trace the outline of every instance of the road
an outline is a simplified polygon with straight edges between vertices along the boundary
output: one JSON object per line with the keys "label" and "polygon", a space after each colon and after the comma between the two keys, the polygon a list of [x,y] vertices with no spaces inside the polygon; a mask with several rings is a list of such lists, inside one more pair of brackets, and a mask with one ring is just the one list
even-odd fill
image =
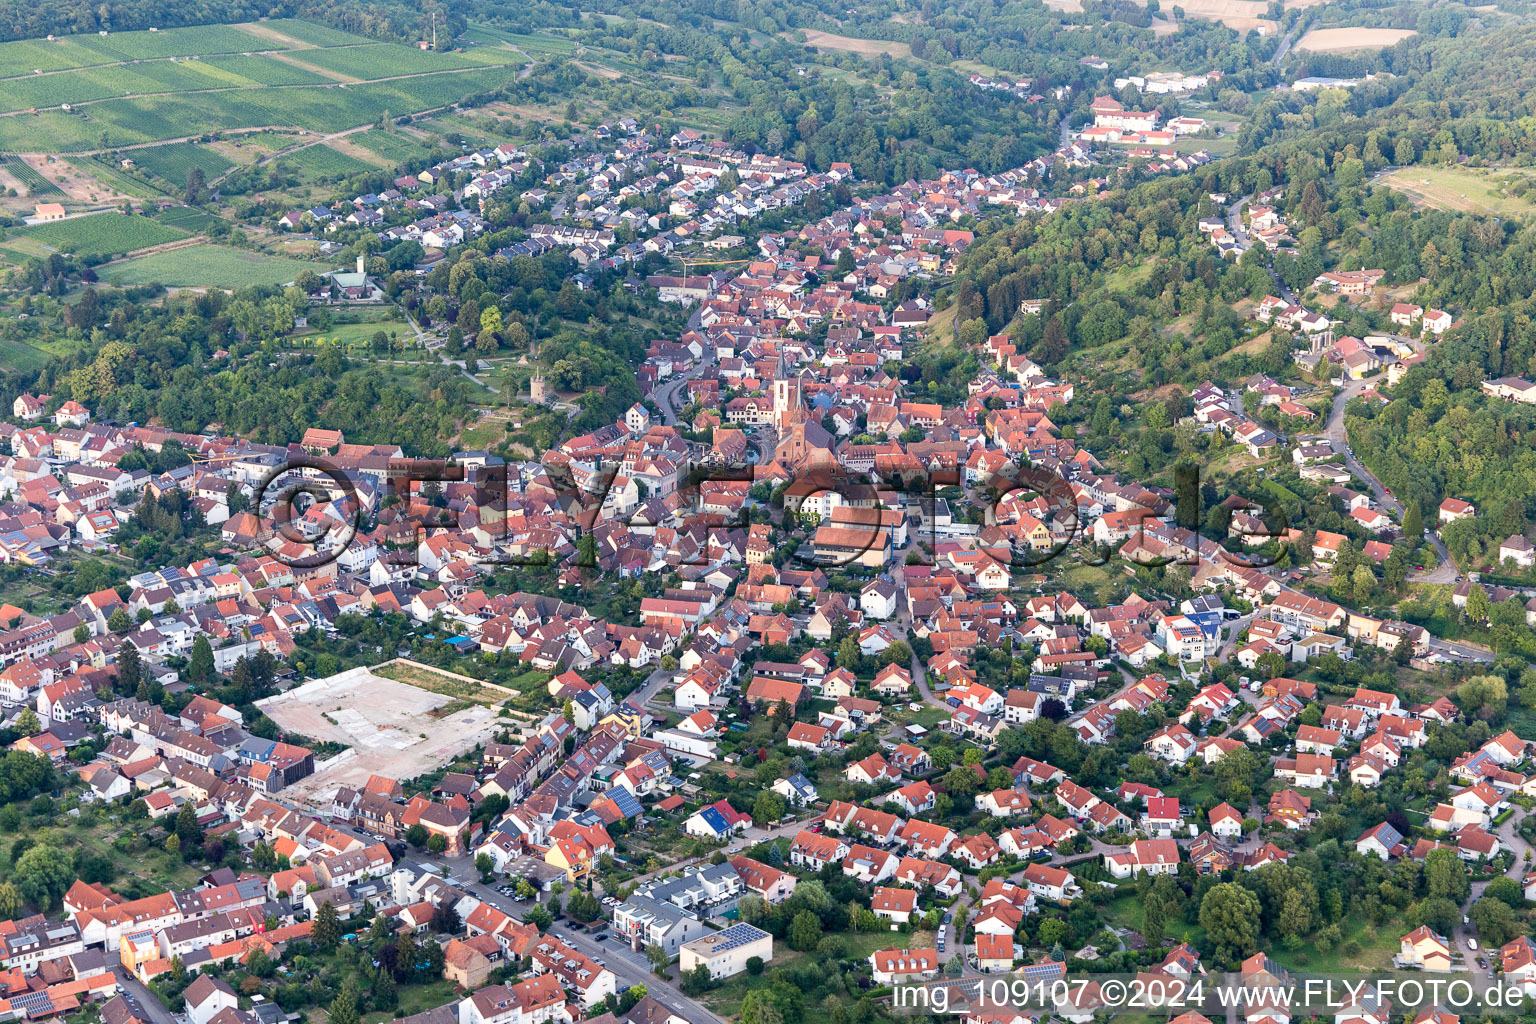
{"label": "road", "polygon": [[[180,1024],[160,1000],[114,959],[109,959],[108,963],[117,981],[120,990],[136,999],[150,1018],[149,1024]],[[116,955],[109,953],[109,958]]]}
{"label": "road", "polygon": [[698,376],[708,364],[701,362],[681,376],[676,376],[659,385],[653,392],[651,397],[661,411],[664,425],[670,426],[678,424],[678,408],[677,397],[688,381]]}
{"label": "road", "polygon": [[[639,967],[624,957],[614,955],[613,940],[599,944],[591,936],[556,923],[548,932],[590,958],[600,958],[619,980],[619,987],[644,985],[648,994],[693,1024],[727,1024],[724,1020],[682,993],[672,982],[658,977],[648,970]],[[471,862],[466,858],[449,859],[426,857],[422,861],[442,867],[448,867],[454,884],[463,891],[497,908],[518,920],[524,919],[524,905],[502,896],[489,886],[481,884]],[[167,1021],[157,1021],[153,1024],[174,1024]]]}
{"label": "road", "polygon": [[951,710],[947,702],[933,693],[926,679],[926,667],[914,651],[910,666],[914,682],[923,702],[947,710]]}
{"label": "road", "polygon": [[[1526,858],[1532,855],[1531,847],[1517,830],[1517,823],[1522,815],[1518,812],[1492,831],[1498,836],[1501,845],[1513,851],[1514,856],[1504,875],[1521,884],[1528,867]],[[1480,970],[1475,966],[1477,957],[1491,955],[1497,961],[1497,949],[1490,951],[1485,944],[1474,950],[1469,946],[1469,940],[1476,937],[1474,927],[1467,925],[1458,925],[1453,940],[1460,948],[1468,969],[1476,975]],[[1472,881],[1464,915],[1482,895],[1492,879]]]}
{"label": "road", "polygon": [[[1354,457],[1349,446],[1345,424],[1345,409],[1349,401],[1371,386],[1370,380],[1347,381],[1334,398],[1325,430],[1325,435],[1336,450],[1344,454],[1346,468],[1358,479],[1364,482],[1376,503],[1401,524],[1404,511],[1401,503],[1387,493],[1385,488],[1374,474]],[[1459,577],[1459,570],[1439,536],[1432,532],[1426,536],[1438,556],[1438,563],[1433,570],[1409,577],[1414,582],[1445,584],[1455,583]]]}
{"label": "road", "polygon": [[1300,21],[1281,39],[1274,55],[1271,59],[1271,63],[1278,66],[1290,50],[1294,40],[1304,34],[1310,26],[1310,19],[1304,21]]}
{"label": "road", "polygon": [[[1254,198],[1250,195],[1236,199],[1229,206],[1227,214],[1228,231],[1236,240],[1240,248],[1245,251],[1251,247],[1251,242],[1242,218],[1242,210]],[[1274,270],[1271,260],[1266,267],[1277,290],[1278,297],[1293,305],[1298,304],[1296,294],[1285,286]]]}

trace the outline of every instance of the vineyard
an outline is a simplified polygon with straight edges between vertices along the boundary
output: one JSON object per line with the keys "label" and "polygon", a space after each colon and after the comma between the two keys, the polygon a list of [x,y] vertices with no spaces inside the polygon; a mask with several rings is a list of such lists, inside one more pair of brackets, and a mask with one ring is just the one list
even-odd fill
{"label": "vineyard", "polygon": [[12,245],[23,250],[29,242],[48,250],[95,255],[108,255],[126,253],[187,237],[185,232],[145,217],[115,212],[108,212],[31,226],[18,233]]}
{"label": "vineyard", "polygon": [[176,248],[127,260],[103,271],[103,277],[111,284],[125,286],[159,283],[167,286],[236,288],[249,286],[282,284],[292,280],[304,269],[319,270],[325,266],[217,245],[208,244]]}
{"label": "vineyard", "polygon": [[182,95],[165,95],[101,100],[72,115],[50,109],[35,115],[0,116],[0,150],[28,152],[80,152],[195,136],[215,131],[270,126],[294,126],[320,132],[336,132],[378,120],[384,113],[403,114],[452,104],[471,94],[496,88],[512,80],[512,71],[502,65],[478,70],[440,73],[390,81],[346,85],[237,89]]}
{"label": "vineyard", "polygon": [[350,137],[351,141],[398,165],[422,154],[424,148],[422,144],[406,136],[381,129],[373,129]]}
{"label": "vineyard", "polygon": [[377,43],[361,46],[305,51],[296,58],[307,65],[365,80],[380,78],[382,69],[395,76],[475,68],[522,62],[512,49],[479,49],[462,53],[438,53],[418,50],[387,43]]}
{"label": "vineyard", "polygon": [[232,162],[210,147],[189,143],[175,143],[171,145],[134,150],[132,157],[137,166],[150,172],[176,186],[182,185],[193,168],[200,168],[207,179],[212,179],[232,167]]}
{"label": "vineyard", "polygon": [[[19,152],[87,153],[226,130],[273,126],[332,132],[367,124],[386,113],[405,114],[442,106],[506,83],[522,57],[509,47],[486,46],[459,53],[437,53],[371,39],[304,22],[280,19],[246,27],[224,25],[0,43],[0,115],[0,150]],[[140,161],[148,170],[178,182],[194,164],[214,174],[214,160],[169,147]],[[337,173],[346,173],[344,158],[324,158]]]}
{"label": "vineyard", "polygon": [[306,147],[278,159],[279,166],[293,166],[307,180],[311,181],[342,178],[352,174],[376,170],[370,165],[327,146],[322,144]]}
{"label": "vineyard", "polygon": [[0,167],[23,184],[27,189],[28,195],[34,197],[62,196],[62,190],[51,181],[14,154],[0,154]]}

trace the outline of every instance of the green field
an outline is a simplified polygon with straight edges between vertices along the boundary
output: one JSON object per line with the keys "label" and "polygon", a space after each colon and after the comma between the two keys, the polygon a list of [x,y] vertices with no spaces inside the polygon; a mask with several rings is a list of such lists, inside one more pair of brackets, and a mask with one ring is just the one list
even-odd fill
{"label": "green field", "polygon": [[32,242],[52,250],[98,255],[126,253],[186,237],[186,233],[145,217],[113,212],[108,212],[25,228],[18,236],[20,243]]}
{"label": "green field", "polygon": [[175,143],[170,145],[134,150],[129,154],[138,166],[176,184],[184,183],[193,167],[201,168],[206,178],[210,180],[233,166],[232,162],[212,148],[191,143]]}
{"label": "green field", "polygon": [[233,55],[203,59],[161,60],[129,65],[96,66],[0,81],[0,112],[24,111],[121,97],[127,94],[147,95],[233,88],[251,88],[268,85],[312,85],[330,82],[327,77],[267,56]]}
{"label": "green field", "polygon": [[351,141],[397,164],[402,163],[422,154],[426,147],[407,136],[386,130],[378,129],[371,130],[349,137]]}
{"label": "green field", "polygon": [[[0,151],[78,153],[238,129],[298,127],[331,133],[377,120],[385,112],[407,114],[442,106],[507,83],[521,57],[499,44],[444,54],[373,40],[301,21],[275,20],[248,31],[230,25],[0,43],[0,113],[14,112],[0,119]],[[178,181],[187,169],[184,165],[165,177]],[[270,53],[292,52],[292,60],[279,60]],[[354,84],[335,81],[337,75],[360,80]]]}
{"label": "green field", "polygon": [[[104,36],[93,34],[61,37],[51,41],[37,39],[0,43],[0,78],[129,61],[196,55],[251,52],[287,48],[272,41],[230,26],[204,26],[153,31],[114,33]],[[360,41],[352,36],[350,42]]]}
{"label": "green field", "polygon": [[1382,179],[1381,183],[1409,195],[1420,205],[1443,210],[1489,216],[1508,217],[1530,214],[1529,192],[1525,198],[1508,192],[1508,186],[1528,173],[1523,169],[1509,168],[1484,169],[1434,166],[1410,166],[1393,172]]}
{"label": "green field", "polygon": [[[291,19],[274,19],[261,22],[262,26],[285,36],[320,47],[351,45],[369,41],[364,38],[317,23]],[[269,44],[266,49],[276,48],[273,44]]]}
{"label": "green field", "polygon": [[304,52],[296,58],[308,65],[366,80],[376,79],[381,77],[443,71],[519,62],[517,55],[509,49],[478,49],[461,53],[437,53],[386,43],[376,43],[369,45]]}
{"label": "green field", "polygon": [[0,364],[8,368],[23,371],[33,371],[41,369],[49,358],[49,354],[22,341],[12,341],[0,339]]}
{"label": "green field", "polygon": [[387,335],[397,335],[401,338],[414,340],[414,332],[409,324],[397,318],[397,312],[391,308],[378,310],[375,314],[357,316],[357,322],[338,322],[327,331],[312,330],[297,336],[293,339],[296,344],[306,346],[315,344],[317,339],[323,337],[328,343],[345,347],[367,346],[374,334],[382,330]]}
{"label": "green field", "polygon": [[279,166],[290,165],[296,167],[301,175],[308,180],[334,179],[361,172],[378,170],[373,166],[322,144],[316,144],[278,158]]}
{"label": "green field", "polygon": [[575,42],[569,39],[552,36],[519,34],[487,26],[476,25],[466,33],[466,37],[487,46],[495,46],[506,42],[531,56],[541,53],[552,54],[570,54],[575,52]]}
{"label": "green field", "polygon": [[494,89],[511,81],[513,70],[500,66],[460,72],[446,72],[397,80],[350,85],[233,89],[193,94],[102,100],[85,108],[90,118],[51,110],[39,114],[0,118],[0,151],[31,152],[73,152],[193,136],[209,132],[243,128],[297,126],[320,132],[335,132],[378,120],[385,113],[408,113],[452,104],[473,93]]}
{"label": "green field", "polygon": [[158,214],[158,218],[162,223],[181,230],[194,233],[204,230],[220,219],[214,215],[198,208],[183,206],[173,206],[165,209]]}
{"label": "green field", "polygon": [[294,279],[301,270],[320,270],[320,265],[212,244],[205,244],[156,253],[128,260],[102,270],[102,277],[111,284],[122,285],[163,284],[169,286],[234,288],[262,284],[281,284]]}

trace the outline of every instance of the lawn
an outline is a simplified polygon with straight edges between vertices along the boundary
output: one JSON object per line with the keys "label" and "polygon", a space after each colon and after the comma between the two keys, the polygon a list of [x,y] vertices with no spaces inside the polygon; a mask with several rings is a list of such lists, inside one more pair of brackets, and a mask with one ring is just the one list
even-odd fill
{"label": "lawn", "polygon": [[478,450],[485,449],[505,436],[506,423],[497,421],[487,421],[466,429],[461,433],[459,441],[459,447],[470,450]]}
{"label": "lawn", "polygon": [[375,333],[382,331],[387,335],[397,335],[402,338],[414,339],[414,333],[409,324],[399,319],[396,309],[392,307],[386,310],[379,310],[374,317],[362,316],[355,322],[336,321],[330,329],[306,331],[290,340],[297,345],[313,345],[318,337],[324,337],[327,343],[345,347],[366,346],[370,344]]}
{"label": "lawn", "polygon": [[475,681],[457,677],[418,663],[406,663],[397,661],[372,669],[374,674],[408,684],[427,691],[491,706],[495,706],[507,699],[507,695],[479,684]]}
{"label": "lawn", "polygon": [[1530,201],[1508,191],[1507,187],[1526,172],[1511,170],[1481,170],[1457,167],[1435,167],[1413,166],[1396,171],[1384,178],[1382,183],[1405,193],[1421,205],[1439,209],[1505,217],[1524,215],[1531,211]]}
{"label": "lawn", "polygon": [[102,276],[111,284],[125,286],[157,283],[173,287],[199,287],[236,288],[258,285],[282,284],[292,280],[304,269],[317,269],[315,264],[212,244],[206,244],[175,249],[131,259],[104,269]]}
{"label": "lawn", "polygon": [[34,226],[23,230],[18,236],[22,241],[29,240],[50,249],[85,254],[111,254],[126,253],[186,237],[186,233],[146,217],[115,212],[108,212]]}
{"label": "lawn", "polygon": [[399,1016],[409,1016],[453,1002],[456,997],[454,983],[446,979],[439,978],[424,984],[404,986],[398,990],[398,1012],[375,1011],[361,1017],[362,1024],[378,1024],[395,1019]]}
{"label": "lawn", "polygon": [[[1144,908],[1134,885],[1128,884],[1121,887],[1120,893],[1104,907],[1104,921],[1111,927],[1141,931],[1144,918]],[[1165,938],[1192,943],[1201,941],[1206,933],[1200,925],[1186,923],[1181,916],[1177,917],[1170,916],[1165,923]]]}
{"label": "lawn", "polygon": [[1400,920],[1378,928],[1367,919],[1341,921],[1342,941],[1326,953],[1313,946],[1292,953],[1277,945],[1270,954],[1282,966],[1315,974],[1341,974],[1361,971],[1378,972],[1390,970],[1393,955],[1401,949],[1398,938],[1410,928]]}

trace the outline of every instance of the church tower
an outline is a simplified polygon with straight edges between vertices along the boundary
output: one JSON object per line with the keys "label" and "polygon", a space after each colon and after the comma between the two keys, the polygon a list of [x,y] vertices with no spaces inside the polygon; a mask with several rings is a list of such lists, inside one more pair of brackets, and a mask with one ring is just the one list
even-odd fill
{"label": "church tower", "polygon": [[800,382],[797,377],[790,379],[777,378],[774,382],[774,404],[773,425],[781,435],[796,424],[804,420],[805,414]]}

